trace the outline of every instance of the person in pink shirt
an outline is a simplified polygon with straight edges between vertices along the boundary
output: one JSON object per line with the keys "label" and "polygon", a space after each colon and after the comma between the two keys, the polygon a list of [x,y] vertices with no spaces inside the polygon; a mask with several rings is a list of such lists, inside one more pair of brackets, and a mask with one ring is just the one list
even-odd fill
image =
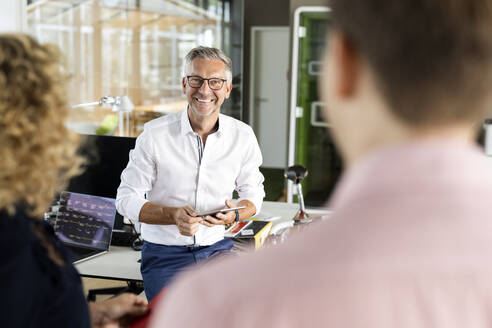
{"label": "person in pink shirt", "polygon": [[329,203],[333,216],[291,237],[285,244],[211,264],[184,274],[171,285],[155,308],[150,322],[153,327],[379,327],[492,327],[492,165],[473,141],[478,125],[492,105],[492,0],[406,0],[394,1],[372,0],[330,0],[333,22],[325,56],[321,90],[326,104],[326,115],[333,127],[333,133],[348,168]]}

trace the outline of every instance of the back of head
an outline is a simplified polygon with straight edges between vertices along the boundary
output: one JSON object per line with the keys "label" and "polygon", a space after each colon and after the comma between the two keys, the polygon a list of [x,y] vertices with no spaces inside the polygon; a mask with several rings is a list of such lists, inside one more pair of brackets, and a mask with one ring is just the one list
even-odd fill
{"label": "back of head", "polygon": [[225,64],[226,68],[226,74],[228,83],[232,82],[232,61],[224,52],[219,49],[211,47],[198,46],[198,47],[191,49],[185,57],[184,70],[184,76],[188,75],[188,71],[192,61],[196,58],[208,59],[213,60],[220,60]]}
{"label": "back of head", "polygon": [[403,122],[412,125],[423,125],[444,124],[465,121],[474,121],[483,117],[489,107],[491,99],[489,89],[492,83],[492,0],[402,0],[396,1],[374,0],[330,0],[335,28],[341,31],[348,40],[368,63],[374,74],[379,89],[393,114]]}
{"label": "back of head", "polygon": [[64,124],[68,111],[66,105],[64,83],[58,62],[58,52],[56,48],[41,45],[31,37],[26,35],[0,35],[0,206],[0,210],[13,210],[15,205],[26,204],[31,214],[40,215],[50,203],[56,192],[62,188],[66,179],[78,170],[80,159],[75,154],[78,141],[77,136],[67,130]]}

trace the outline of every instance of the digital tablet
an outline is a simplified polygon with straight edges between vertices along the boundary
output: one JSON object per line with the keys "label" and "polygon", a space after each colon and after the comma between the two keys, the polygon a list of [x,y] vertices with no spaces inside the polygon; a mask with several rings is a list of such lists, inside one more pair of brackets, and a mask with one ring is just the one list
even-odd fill
{"label": "digital tablet", "polygon": [[218,213],[223,213],[231,211],[233,211],[246,208],[246,206],[240,206],[238,207],[229,208],[225,208],[219,209],[206,211],[200,212],[196,215],[199,216],[205,216],[209,215],[212,216]]}

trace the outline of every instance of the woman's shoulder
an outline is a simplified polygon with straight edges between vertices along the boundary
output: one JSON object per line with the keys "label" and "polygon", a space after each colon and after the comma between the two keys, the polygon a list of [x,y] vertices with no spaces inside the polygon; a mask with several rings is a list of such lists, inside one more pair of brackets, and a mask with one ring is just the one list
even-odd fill
{"label": "woman's shoulder", "polygon": [[6,210],[0,211],[0,249],[9,249],[9,252],[0,252],[0,258],[15,256],[15,252],[21,250],[31,244],[36,239],[30,226],[34,219],[29,217],[22,209],[16,209],[15,213],[9,214]]}
{"label": "woman's shoulder", "polygon": [[54,271],[46,268],[41,268],[44,273],[52,273],[57,270],[57,261],[52,260],[48,251],[48,247],[53,249],[61,256],[61,262],[65,262],[71,266],[69,256],[59,240],[56,236],[51,225],[41,219],[33,218],[21,208],[15,211],[15,213],[11,214],[5,212],[0,212],[0,249],[9,249],[8,252],[0,252],[0,259],[2,263],[15,261],[16,263],[27,262],[35,267],[54,266]]}
{"label": "woman's shoulder", "polygon": [[[72,266],[69,256],[54,233],[53,229],[48,223],[30,216],[23,209],[17,209],[15,213],[11,214],[4,212],[0,213],[0,262],[4,269],[0,269],[0,280],[4,280],[3,277],[15,275],[11,277],[15,283],[27,279],[33,281],[37,281],[41,288],[44,284],[49,285],[54,282],[61,283],[65,280],[67,274],[71,276],[77,276],[75,270]],[[56,250],[54,252],[62,261],[53,261],[53,251],[50,252],[48,249]]]}
{"label": "woman's shoulder", "polygon": [[[1,301],[2,317],[7,323],[22,322],[27,324],[25,316],[29,315],[34,317],[38,317],[37,313],[41,307],[37,304],[43,304],[43,296],[48,290],[47,283],[42,271],[36,263],[35,248],[35,236],[29,227],[31,220],[22,212],[18,210],[13,214],[9,214],[5,212],[0,213],[0,260],[2,264],[0,267],[0,284],[3,295],[7,296]],[[22,296],[22,300],[18,299]]]}
{"label": "woman's shoulder", "polygon": [[[0,247],[4,247],[0,254],[0,288],[5,297],[0,302],[2,320],[16,325],[20,322],[24,323],[19,326],[31,326],[33,320],[46,323],[51,322],[54,326],[64,320],[70,315],[84,324],[80,326],[88,325],[88,311],[79,277],[69,260],[62,267],[51,260],[38,235],[40,231],[44,235],[44,239],[57,248],[62,248],[49,225],[41,220],[30,217],[24,211],[20,210],[13,215],[0,212]],[[52,316],[47,313],[58,313]]]}
{"label": "woman's shoulder", "polygon": [[35,233],[33,227],[37,225],[43,225],[42,221],[31,217],[25,213],[22,209],[17,209],[14,213],[10,214],[5,211],[0,212],[0,259],[2,266],[5,270],[0,270],[0,280],[5,280],[1,277],[11,274],[13,270],[17,277],[14,281],[30,277],[33,280],[37,280],[40,269],[38,263],[44,255],[42,246],[39,239]]}

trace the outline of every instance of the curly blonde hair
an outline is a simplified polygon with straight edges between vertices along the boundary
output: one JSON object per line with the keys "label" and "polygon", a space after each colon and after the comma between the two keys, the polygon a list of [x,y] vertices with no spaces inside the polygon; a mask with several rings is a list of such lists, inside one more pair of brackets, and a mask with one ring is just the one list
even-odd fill
{"label": "curly blonde hair", "polygon": [[60,54],[55,46],[41,45],[34,39],[27,35],[14,34],[10,35],[2,34],[0,38],[0,211],[6,210],[13,215],[17,206],[23,206],[30,215],[40,218],[58,192],[63,189],[70,177],[79,173],[84,160],[76,153],[79,142],[78,135],[68,130],[64,124],[68,111],[63,83],[64,77],[61,72],[59,62]]}

